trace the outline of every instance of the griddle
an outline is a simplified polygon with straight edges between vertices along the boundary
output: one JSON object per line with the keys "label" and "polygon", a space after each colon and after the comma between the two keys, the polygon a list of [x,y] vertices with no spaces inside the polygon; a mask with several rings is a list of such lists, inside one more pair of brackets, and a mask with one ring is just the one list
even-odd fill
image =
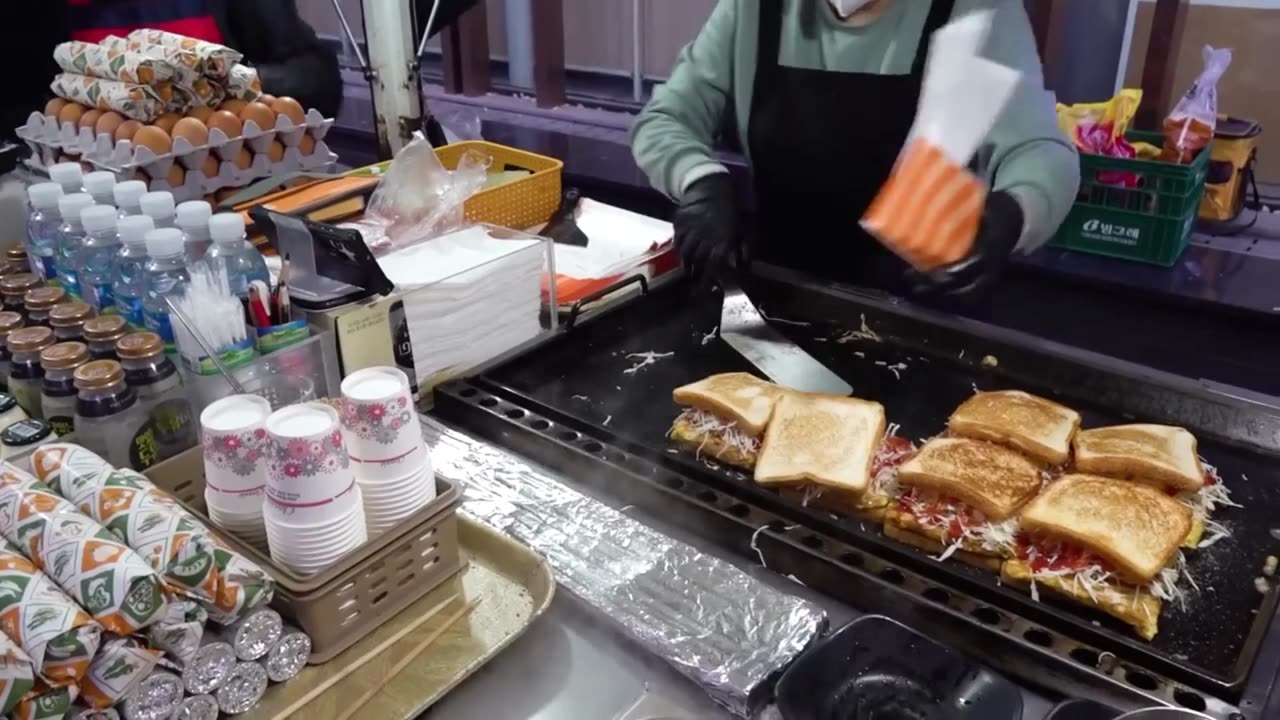
{"label": "griddle", "polygon": [[821,285],[782,270],[768,269],[752,283],[752,297],[779,330],[854,386],[854,395],[881,402],[902,436],[918,440],[940,433],[951,410],[977,390],[1017,388],[1049,397],[1081,411],[1084,427],[1140,421],[1182,425],[1197,435],[1201,454],[1216,467],[1242,508],[1220,509],[1216,516],[1234,535],[1204,550],[1188,551],[1188,570],[1199,586],[1183,607],[1166,602],[1155,641],[1143,642],[1125,624],[1044,591],[1037,603],[1023,590],[1002,586],[995,575],[958,562],[939,563],[928,554],[887,539],[873,523],[808,507],[753,484],[746,474],[672,448],[665,435],[679,410],[669,397],[673,388],[717,372],[752,371],[747,361],[714,336],[720,303],[679,283],[668,283],[612,308],[587,315],[550,341],[473,377],[437,388],[436,413],[584,480],[596,490],[683,519],[751,557],[764,550],[773,568],[858,605],[876,601],[886,606],[869,608],[907,621],[934,622],[938,632],[979,645],[998,667],[1044,666],[1058,689],[1104,685],[1117,696],[1154,698],[1229,717],[1251,680],[1269,687],[1276,669],[1250,674],[1277,604],[1277,591],[1259,592],[1254,584],[1267,555],[1280,553],[1269,510],[1280,505],[1280,414],[1276,409],[1152,370],[877,295]]}

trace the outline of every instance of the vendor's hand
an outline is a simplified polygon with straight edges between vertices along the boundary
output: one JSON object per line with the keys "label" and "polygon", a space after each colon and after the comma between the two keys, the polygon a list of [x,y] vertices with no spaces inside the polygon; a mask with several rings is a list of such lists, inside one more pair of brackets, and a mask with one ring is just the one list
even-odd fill
{"label": "vendor's hand", "polygon": [[964,295],[977,293],[993,282],[1004,269],[1023,232],[1024,216],[1020,204],[1010,193],[998,191],[988,195],[978,233],[970,254],[958,262],[926,272],[909,271],[914,291],[919,294]]}
{"label": "vendor's hand", "polygon": [[728,173],[715,173],[698,179],[685,190],[681,203],[674,216],[674,244],[686,270],[698,285],[708,286],[719,282],[735,269],[745,267],[745,245],[735,193]]}

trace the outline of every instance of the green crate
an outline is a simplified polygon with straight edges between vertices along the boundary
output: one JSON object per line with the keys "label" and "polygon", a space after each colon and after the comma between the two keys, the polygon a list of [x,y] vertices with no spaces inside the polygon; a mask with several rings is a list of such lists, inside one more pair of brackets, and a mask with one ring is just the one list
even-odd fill
{"label": "green crate", "polygon": [[[1200,205],[1209,164],[1210,148],[1204,148],[1189,165],[1134,159],[1127,159],[1081,153],[1081,184],[1079,193],[1071,211],[1049,245],[1056,247],[1169,267],[1175,263],[1188,245]],[[1129,188],[1103,181],[1107,173],[1134,173],[1142,178],[1138,188]],[[1132,142],[1145,142],[1160,146],[1164,140],[1161,133],[1130,131],[1126,137]]]}

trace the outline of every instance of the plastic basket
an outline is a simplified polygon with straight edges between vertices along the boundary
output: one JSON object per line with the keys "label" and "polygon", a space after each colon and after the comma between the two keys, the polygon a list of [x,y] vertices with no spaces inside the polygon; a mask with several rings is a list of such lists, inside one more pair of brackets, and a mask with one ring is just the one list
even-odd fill
{"label": "plastic basket", "polygon": [[493,161],[489,172],[508,170],[528,170],[532,172],[530,176],[478,192],[467,200],[464,206],[465,218],[473,222],[484,222],[515,229],[526,229],[548,221],[561,202],[561,180],[563,161],[486,141],[464,141],[437,148],[436,153],[445,167],[455,169],[462,155],[470,149],[492,156]]}
{"label": "plastic basket", "polygon": [[[1073,208],[1049,245],[1072,250],[1171,267],[1187,247],[1199,209],[1209,163],[1210,149],[1205,147],[1189,165],[1081,154],[1081,187]],[[1126,134],[1129,141],[1160,145],[1164,139],[1160,133],[1133,131]],[[1119,175],[1137,176],[1137,187],[1126,187]]]}

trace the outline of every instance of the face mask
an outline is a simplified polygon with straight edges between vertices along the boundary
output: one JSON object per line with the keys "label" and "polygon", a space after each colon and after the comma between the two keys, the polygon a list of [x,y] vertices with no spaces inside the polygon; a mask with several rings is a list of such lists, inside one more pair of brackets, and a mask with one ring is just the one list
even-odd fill
{"label": "face mask", "polygon": [[833,8],[840,17],[847,18],[854,13],[874,1],[872,0],[828,0]]}

